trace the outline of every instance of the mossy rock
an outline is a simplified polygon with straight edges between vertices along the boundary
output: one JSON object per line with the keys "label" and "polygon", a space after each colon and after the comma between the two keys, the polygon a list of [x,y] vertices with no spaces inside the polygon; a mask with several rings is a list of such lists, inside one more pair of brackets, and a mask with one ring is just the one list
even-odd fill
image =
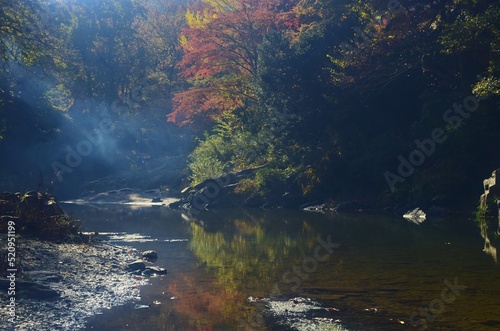
{"label": "mossy rock", "polygon": [[5,192],[0,195],[0,231],[5,232],[7,228],[6,225],[9,220],[14,220],[16,225],[16,234],[43,239],[58,241],[62,241],[74,236],[78,233],[78,229],[77,222],[69,218],[57,202],[53,195],[36,191],[29,191],[22,195],[18,193],[11,193]]}

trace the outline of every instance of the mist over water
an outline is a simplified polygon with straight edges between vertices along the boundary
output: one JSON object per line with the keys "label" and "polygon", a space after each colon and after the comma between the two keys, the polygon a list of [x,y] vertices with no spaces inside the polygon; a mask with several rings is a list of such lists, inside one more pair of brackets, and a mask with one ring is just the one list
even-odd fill
{"label": "mist over water", "polygon": [[[190,131],[166,122],[166,116],[171,110],[171,98],[174,87],[176,55],[170,49],[168,36],[163,37],[164,43],[153,49],[149,45],[154,34],[162,33],[153,23],[163,15],[176,15],[180,3],[159,4],[154,1],[133,2],[129,1],[36,1],[27,3],[16,0],[1,7],[2,25],[13,29],[1,31],[3,62],[0,75],[0,191],[47,190],[61,198],[73,198],[88,190],[88,182],[108,178],[99,188],[105,190],[126,186],[152,188],[179,183],[184,161],[192,146]],[[172,23],[171,28],[178,29],[181,23]],[[139,176],[150,173],[150,179]],[[178,39],[175,31],[170,38]],[[121,180],[110,180],[117,176]]]}
{"label": "mist over water", "polygon": [[[90,99],[82,100],[73,100],[73,106],[67,111],[55,111],[40,103],[39,96],[54,85],[46,79],[39,78],[37,73],[32,73],[18,67],[17,72],[19,96],[13,109],[6,110],[6,115],[19,124],[15,131],[5,135],[0,147],[2,154],[0,182],[0,191],[22,191],[34,189],[47,189],[63,198],[79,197],[83,190],[82,185],[86,182],[128,172],[144,172],[159,167],[170,159],[182,159],[187,155],[190,136],[189,132],[165,121],[166,107],[139,106],[137,111],[132,109],[126,103],[118,98],[100,101]],[[141,117],[144,113],[153,114],[158,120],[145,120]],[[177,179],[165,177],[164,184],[168,184]],[[142,183],[124,182],[123,185],[133,186]],[[150,183],[158,188],[162,183]],[[58,171],[63,170],[62,176],[57,175]]]}

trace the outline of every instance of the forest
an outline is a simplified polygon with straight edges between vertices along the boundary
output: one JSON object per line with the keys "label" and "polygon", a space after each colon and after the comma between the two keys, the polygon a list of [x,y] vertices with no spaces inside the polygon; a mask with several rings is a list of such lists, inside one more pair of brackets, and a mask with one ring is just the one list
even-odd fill
{"label": "forest", "polygon": [[375,0],[0,0],[0,190],[5,191],[46,190],[64,198],[123,187],[168,188],[176,190],[227,174],[255,168],[254,174],[241,180],[234,191],[247,205],[297,206],[307,202],[344,201],[357,200],[370,207],[409,206],[438,204],[451,208],[474,208],[483,190],[482,183],[500,163],[495,141],[500,141],[500,2],[481,0],[419,1]]}

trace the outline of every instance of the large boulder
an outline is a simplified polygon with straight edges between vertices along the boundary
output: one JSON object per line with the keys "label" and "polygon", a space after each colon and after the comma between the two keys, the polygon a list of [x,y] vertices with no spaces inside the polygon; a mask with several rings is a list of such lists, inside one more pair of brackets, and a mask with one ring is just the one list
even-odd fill
{"label": "large boulder", "polygon": [[174,209],[179,208],[198,211],[207,210],[214,207],[222,207],[239,205],[243,204],[242,197],[235,194],[235,190],[238,186],[241,180],[248,178],[255,174],[256,171],[266,166],[266,165],[247,169],[238,172],[230,173],[224,175],[216,178],[208,179],[192,187],[187,187],[181,191],[182,196],[182,200],[170,204],[169,207]]}
{"label": "large boulder", "polygon": [[56,241],[66,239],[72,235],[76,235],[78,231],[76,224],[66,214],[57,202],[54,196],[45,192],[29,191],[24,194],[7,192],[0,194],[0,231],[4,232],[6,224],[11,220],[15,221],[16,225],[16,234],[41,238]]}

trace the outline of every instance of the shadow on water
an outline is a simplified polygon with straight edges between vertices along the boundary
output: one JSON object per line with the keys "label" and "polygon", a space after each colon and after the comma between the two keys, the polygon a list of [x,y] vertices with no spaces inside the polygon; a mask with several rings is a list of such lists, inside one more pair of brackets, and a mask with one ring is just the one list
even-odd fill
{"label": "shadow on water", "polygon": [[[476,330],[494,330],[500,323],[500,267],[483,251],[484,241],[477,226],[470,220],[457,218],[438,221],[427,221],[419,225],[385,215],[356,214],[344,215],[327,215],[281,210],[224,210],[202,213],[194,220],[164,208],[144,208],[133,210],[119,206],[68,206],[67,211],[80,218],[87,231],[136,233],[151,240],[123,242],[140,250],[153,249],[159,253],[157,264],[168,267],[169,275],[151,279],[151,285],[141,288],[141,298],[136,302],[112,309],[89,319],[88,330],[249,330],[254,329],[284,330],[274,318],[261,319],[260,314],[265,304],[261,299],[284,300],[295,297],[311,298],[322,305],[321,314],[310,316],[311,320],[323,318],[339,322],[349,330]],[[147,304],[161,302],[146,309],[134,309],[135,304]],[[324,246],[331,242],[330,250]]]}

